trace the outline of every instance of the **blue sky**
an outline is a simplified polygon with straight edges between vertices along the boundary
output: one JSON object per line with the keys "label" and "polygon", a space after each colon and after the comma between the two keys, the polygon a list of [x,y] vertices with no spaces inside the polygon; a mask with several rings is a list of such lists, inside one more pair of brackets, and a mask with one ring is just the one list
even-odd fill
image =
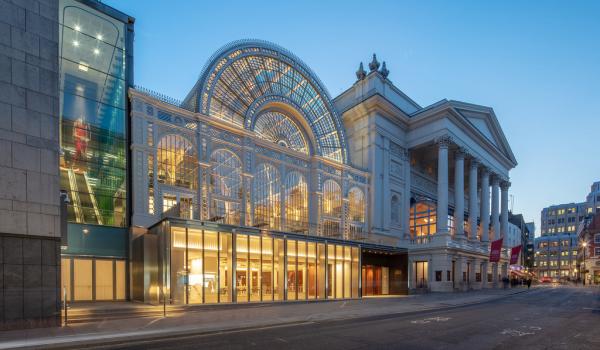
{"label": "blue sky", "polygon": [[310,66],[326,86],[334,97],[354,83],[359,61],[368,62],[373,52],[386,61],[393,83],[424,107],[443,98],[459,100],[493,107],[519,164],[511,173],[514,212],[524,214],[526,220],[535,220],[538,234],[541,208],[552,204],[583,201],[592,182],[600,179],[600,1],[498,1],[270,1],[123,1],[111,0],[105,2],[136,18],[135,57],[135,83],[182,100],[195,82],[205,62],[218,48],[231,41],[243,38],[258,38],[274,42],[292,51]]}

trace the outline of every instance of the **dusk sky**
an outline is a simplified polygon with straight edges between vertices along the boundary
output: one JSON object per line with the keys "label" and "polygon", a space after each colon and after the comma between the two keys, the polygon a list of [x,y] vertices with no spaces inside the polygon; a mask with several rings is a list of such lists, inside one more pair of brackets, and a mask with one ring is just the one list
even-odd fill
{"label": "dusk sky", "polygon": [[523,213],[527,221],[534,220],[539,235],[540,212],[543,207],[553,204],[584,201],[592,182],[600,179],[599,141],[600,127],[600,5],[598,1],[463,2],[345,1],[333,2],[239,1],[104,1],[135,18],[135,83],[178,99],[183,99],[195,82],[208,58],[222,46],[231,41],[246,38],[264,39],[278,44],[293,52],[312,68],[334,97],[352,85],[359,62],[368,63],[373,52],[387,63],[392,83],[424,107],[444,98],[464,101],[493,107],[519,164],[510,174],[512,185],[510,192],[514,199],[513,212]]}

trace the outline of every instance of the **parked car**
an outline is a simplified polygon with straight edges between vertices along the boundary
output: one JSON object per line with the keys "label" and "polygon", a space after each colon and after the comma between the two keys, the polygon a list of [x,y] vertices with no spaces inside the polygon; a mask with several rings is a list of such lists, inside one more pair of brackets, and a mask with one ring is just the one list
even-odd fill
{"label": "parked car", "polygon": [[541,283],[552,283],[552,278],[545,276],[547,277],[541,277],[540,280]]}

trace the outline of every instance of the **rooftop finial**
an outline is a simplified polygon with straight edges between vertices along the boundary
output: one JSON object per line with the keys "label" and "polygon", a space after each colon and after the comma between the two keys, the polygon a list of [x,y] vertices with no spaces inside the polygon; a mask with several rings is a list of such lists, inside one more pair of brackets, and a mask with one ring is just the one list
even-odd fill
{"label": "rooftop finial", "polygon": [[361,61],[358,69],[356,72],[356,76],[358,80],[363,80],[366,76],[366,72],[364,69],[363,64]]}
{"label": "rooftop finial", "polygon": [[379,69],[380,64],[377,60],[376,55],[374,52],[372,60],[369,64],[369,68],[371,72],[375,71]]}
{"label": "rooftop finial", "polygon": [[388,74],[389,76],[389,71],[386,67],[386,63],[387,62],[383,61],[382,66],[380,72],[384,78],[387,78]]}

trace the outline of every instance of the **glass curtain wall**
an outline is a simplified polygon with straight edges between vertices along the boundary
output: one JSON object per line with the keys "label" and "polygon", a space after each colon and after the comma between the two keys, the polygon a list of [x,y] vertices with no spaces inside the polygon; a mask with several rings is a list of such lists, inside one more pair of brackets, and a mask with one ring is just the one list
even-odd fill
{"label": "glass curtain wall", "polygon": [[330,179],[324,181],[323,188],[323,235],[327,237],[341,237],[341,226],[342,204],[342,194],[340,185],[336,182]]}
{"label": "glass curtain wall", "polygon": [[175,226],[170,228],[170,250],[166,260],[168,293],[172,304],[199,304],[228,303],[234,301],[239,303],[269,301],[354,298],[358,297],[359,275],[359,249],[353,246],[329,244],[298,239],[288,239],[261,235],[221,232],[196,228]]}
{"label": "glass curtain wall", "polygon": [[212,169],[210,178],[211,200],[210,213],[212,221],[235,225],[240,225],[240,216],[242,192],[242,165],[240,159],[234,154],[228,150],[220,149],[213,152],[211,156],[211,163]]}
{"label": "glass curtain wall", "polygon": [[61,189],[67,191],[71,200],[68,206],[68,222],[126,227],[126,161],[127,155],[126,81],[125,24],[96,12],[92,13],[75,1],[63,0],[60,4],[59,22],[60,78],[61,101],[60,106],[60,142],[61,150],[60,163]]}
{"label": "glass curtain wall", "polygon": [[254,223],[256,227],[276,229],[280,229],[281,213],[281,184],[279,172],[274,166],[264,163],[260,163],[257,167],[254,177]]}
{"label": "glass curtain wall", "polygon": [[198,164],[193,144],[180,135],[170,134],[162,137],[157,146],[157,181],[160,183],[191,189],[196,189],[197,183]]}
{"label": "glass curtain wall", "polygon": [[306,179],[302,174],[297,171],[292,171],[287,174],[285,182],[285,212],[286,230],[290,232],[300,233],[304,233],[308,232],[308,187]]}

